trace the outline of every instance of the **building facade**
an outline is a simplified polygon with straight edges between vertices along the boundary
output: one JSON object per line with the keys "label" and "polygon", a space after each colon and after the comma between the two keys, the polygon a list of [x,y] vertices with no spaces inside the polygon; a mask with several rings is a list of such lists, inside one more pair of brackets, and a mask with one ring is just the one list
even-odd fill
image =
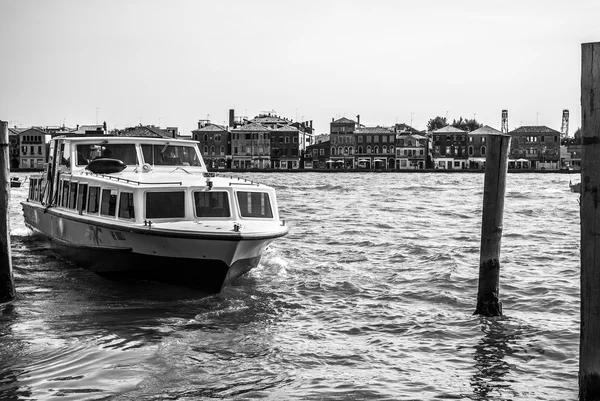
{"label": "building facade", "polygon": [[513,160],[526,160],[530,168],[538,170],[556,170],[560,169],[560,132],[545,126],[522,126],[510,132],[511,138],[511,142],[509,158]]}
{"label": "building facade", "polygon": [[19,164],[20,168],[43,169],[48,149],[48,144],[51,138],[51,134],[40,129],[36,128],[30,128],[19,133],[20,159]]}
{"label": "building facade", "polygon": [[207,121],[200,121],[198,124],[198,129],[192,131],[192,138],[199,143],[199,148],[207,168],[214,169],[224,169],[230,167],[231,163],[231,146],[230,133],[228,127],[223,126],[211,123]]}
{"label": "building facade", "polygon": [[360,124],[359,123],[359,116],[357,116],[358,122],[345,118],[341,118],[337,120],[332,119],[330,126],[330,158],[327,162],[334,168],[339,168],[346,169],[355,167],[355,138],[354,133]]}
{"label": "building facade", "polygon": [[272,129],[258,123],[249,123],[237,127],[231,130],[232,164],[232,169],[267,169],[271,168],[270,142]]}
{"label": "building facade", "polygon": [[396,139],[396,163],[395,168],[399,170],[416,170],[425,169],[427,165],[428,152],[429,146],[428,147],[429,140],[426,136],[413,133],[409,133],[412,131],[405,131],[405,133],[397,134]]}
{"label": "building facade", "polygon": [[434,168],[439,169],[463,169],[468,168],[467,161],[467,132],[449,125],[432,132],[432,144],[433,148],[432,153]]}
{"label": "building facade", "polygon": [[359,169],[394,169],[396,157],[395,151],[396,147],[396,134],[389,128],[379,127],[359,127],[354,131],[357,165]]}

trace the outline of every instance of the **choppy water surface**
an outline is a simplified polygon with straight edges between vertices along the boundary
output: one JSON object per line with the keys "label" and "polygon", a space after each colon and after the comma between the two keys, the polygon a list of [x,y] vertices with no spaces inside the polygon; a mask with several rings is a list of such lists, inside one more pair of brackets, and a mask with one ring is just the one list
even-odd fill
{"label": "choppy water surface", "polygon": [[579,222],[578,195],[569,192],[568,181],[579,176],[554,174],[509,174],[505,204],[500,293],[505,317],[484,318],[473,315],[477,293],[483,174],[276,173],[243,175],[277,188],[281,214],[291,227],[290,234],[271,245],[258,268],[219,295],[208,296],[191,289],[144,282],[111,282],[56,258],[45,243],[31,236],[23,223],[19,202],[25,198],[27,188],[13,189],[11,200],[12,261],[19,299],[0,310],[0,400],[194,400],[209,399],[326,400],[401,400],[444,399],[469,400],[577,400],[579,328]]}

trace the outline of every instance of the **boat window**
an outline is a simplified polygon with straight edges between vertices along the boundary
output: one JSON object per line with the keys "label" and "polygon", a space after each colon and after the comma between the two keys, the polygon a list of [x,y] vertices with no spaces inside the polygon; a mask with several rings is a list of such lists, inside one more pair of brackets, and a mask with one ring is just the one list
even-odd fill
{"label": "boat window", "polygon": [[268,193],[262,192],[248,192],[240,191],[236,193],[240,209],[241,217],[273,218],[273,216]]}
{"label": "boat window", "polygon": [[185,216],[185,192],[181,191],[176,192],[146,192],[146,218],[181,218]]}
{"label": "boat window", "polygon": [[144,162],[153,165],[169,165],[192,166],[200,166],[202,165],[197,153],[197,147],[193,145],[171,145],[167,143],[165,144],[142,144],[141,146],[144,159]]}
{"label": "boat window", "polygon": [[126,219],[135,219],[134,208],[133,193],[124,192],[120,194],[119,211],[119,217]]}
{"label": "boat window", "polygon": [[228,194],[227,192],[209,191],[203,192],[194,192],[194,200],[196,217],[228,217],[231,215],[229,205]]}
{"label": "boat window", "polygon": [[69,201],[67,208],[68,207],[72,209],[76,209],[77,193],[77,183],[75,182],[71,182],[70,184]]}
{"label": "boat window", "polygon": [[87,209],[88,213],[98,213],[99,206],[100,188],[96,186],[92,186],[89,188],[88,203],[88,207]]}
{"label": "boat window", "polygon": [[61,183],[60,187],[61,189],[60,206],[65,207],[66,207],[66,204],[68,197],[69,182],[65,180],[61,180]]}
{"label": "boat window", "polygon": [[29,199],[32,200],[38,200],[36,199],[37,187],[37,179],[30,179],[29,195]]}
{"label": "boat window", "polygon": [[88,184],[79,184],[78,188],[78,192],[77,209],[80,213],[85,210]]}
{"label": "boat window", "polygon": [[101,208],[100,213],[101,215],[114,217],[115,216],[117,197],[117,189],[102,189]]}
{"label": "boat window", "polygon": [[121,160],[125,165],[135,165],[139,164],[137,161],[136,149],[134,144],[119,144],[104,143],[100,144],[85,144],[76,146],[77,162],[77,166],[83,166],[89,164],[90,161],[99,158],[109,158]]}
{"label": "boat window", "polygon": [[63,142],[62,144],[61,142],[60,153],[60,165],[64,165],[65,166],[70,167],[70,144],[67,142]]}

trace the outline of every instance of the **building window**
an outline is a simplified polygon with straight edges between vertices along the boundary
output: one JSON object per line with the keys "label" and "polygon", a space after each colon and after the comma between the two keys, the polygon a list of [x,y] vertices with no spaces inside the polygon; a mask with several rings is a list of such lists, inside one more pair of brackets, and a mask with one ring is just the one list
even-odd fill
{"label": "building window", "polygon": [[208,142],[208,135],[206,134],[203,135],[203,140],[205,143]]}
{"label": "building window", "polygon": [[[469,146],[468,149],[468,154],[469,156],[473,156],[474,152],[474,150],[473,146]],[[472,138],[471,136],[470,138]]]}
{"label": "building window", "polygon": [[484,156],[486,155],[486,148],[487,147],[483,146],[481,148],[481,155]]}

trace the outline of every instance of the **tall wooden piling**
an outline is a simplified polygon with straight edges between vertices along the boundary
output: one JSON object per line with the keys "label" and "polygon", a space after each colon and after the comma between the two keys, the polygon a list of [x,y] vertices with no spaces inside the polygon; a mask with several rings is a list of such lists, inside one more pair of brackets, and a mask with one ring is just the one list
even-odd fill
{"label": "tall wooden piling", "polygon": [[502,134],[489,134],[487,138],[488,144],[487,149],[484,185],[480,257],[478,293],[475,314],[487,316],[497,316],[502,315],[502,308],[499,299],[500,255],[503,219],[505,188],[508,165],[508,154],[511,136]]}
{"label": "tall wooden piling", "polygon": [[15,295],[10,248],[9,215],[10,189],[10,172],[8,124],[4,121],[0,121],[0,303],[8,302],[14,299]]}
{"label": "tall wooden piling", "polygon": [[580,199],[581,268],[580,349],[579,382],[579,397],[580,401],[600,400],[600,237],[600,81],[600,42],[582,44],[581,106],[582,124],[581,194]]}

